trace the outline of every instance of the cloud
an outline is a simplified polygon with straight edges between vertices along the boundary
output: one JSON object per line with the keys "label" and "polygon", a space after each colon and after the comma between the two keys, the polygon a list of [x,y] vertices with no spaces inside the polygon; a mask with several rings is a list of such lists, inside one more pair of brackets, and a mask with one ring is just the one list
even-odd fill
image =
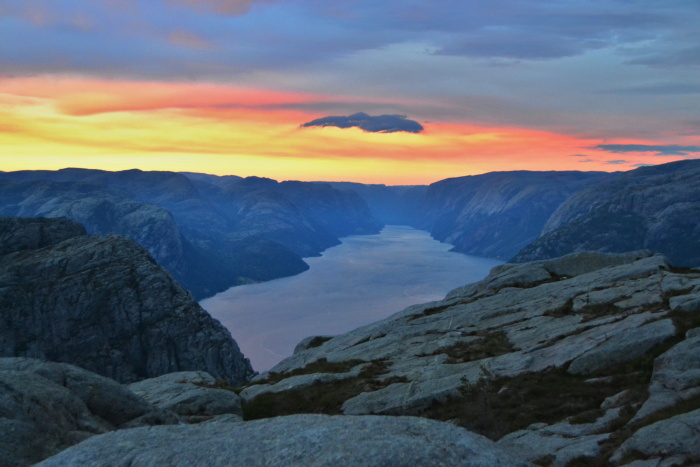
{"label": "cloud", "polygon": [[657,84],[642,86],[634,86],[610,90],[608,93],[626,95],[635,95],[639,94],[646,95],[657,95],[661,96],[668,95],[677,95],[700,94],[700,84],[682,83],[657,83]]}
{"label": "cloud", "polygon": [[598,145],[592,148],[593,149],[601,150],[613,153],[647,152],[654,152],[656,156],[666,156],[689,155],[689,153],[696,153],[700,152],[700,146],[663,145],[626,144],[604,144],[602,145]]}
{"label": "cloud", "polygon": [[588,159],[579,160],[578,162],[581,163],[596,162],[596,160],[588,158]]}
{"label": "cloud", "polygon": [[620,164],[627,164],[630,162],[626,160],[607,160],[609,161],[605,161],[605,164],[619,165]]}
{"label": "cloud", "polygon": [[231,16],[237,16],[246,14],[252,7],[256,3],[263,3],[272,1],[274,0],[167,0],[171,3],[175,3],[194,8],[206,8],[215,13]]}
{"label": "cloud", "polygon": [[356,127],[361,129],[366,132],[374,132],[387,133],[400,132],[419,133],[425,129],[421,124],[402,115],[387,115],[371,116],[363,112],[361,112],[348,116],[330,116],[321,118],[302,124],[301,127],[325,127],[329,126],[341,128],[347,128]]}
{"label": "cloud", "polygon": [[642,167],[648,167],[653,166],[656,164],[639,163],[638,164],[634,164],[631,166],[637,168]]}
{"label": "cloud", "polygon": [[570,154],[569,157],[589,157],[588,155],[582,154]]}

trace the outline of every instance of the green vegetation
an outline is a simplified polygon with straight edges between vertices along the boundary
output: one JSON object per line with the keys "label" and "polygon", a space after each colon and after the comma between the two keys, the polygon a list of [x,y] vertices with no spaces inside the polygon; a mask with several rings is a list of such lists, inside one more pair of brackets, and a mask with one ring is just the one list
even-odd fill
{"label": "green vegetation", "polygon": [[315,348],[320,346],[324,343],[332,339],[332,337],[328,336],[316,336],[307,344],[306,348]]}
{"label": "green vegetation", "polygon": [[366,362],[365,361],[356,359],[339,362],[328,362],[326,358],[325,357],[308,364],[304,367],[288,372],[282,373],[270,372],[265,379],[253,382],[249,385],[264,384],[274,384],[290,377],[294,376],[318,373],[344,373],[349,371],[356,366]]}
{"label": "green vegetation", "polygon": [[450,346],[437,349],[432,355],[445,354],[449,357],[445,363],[453,364],[479,360],[486,358],[502,355],[515,350],[503,331],[496,332],[486,332],[481,334],[482,338],[468,342],[458,342]]}
{"label": "green vegetation", "polygon": [[301,388],[277,393],[264,393],[247,403],[243,404],[244,419],[249,420],[301,413],[341,414],[342,404],[347,400],[364,392],[372,392],[397,382],[408,382],[405,378],[393,377],[380,380],[376,378],[388,372],[388,362],[384,360],[374,360],[364,367],[357,378],[350,378],[328,383],[319,383]]}

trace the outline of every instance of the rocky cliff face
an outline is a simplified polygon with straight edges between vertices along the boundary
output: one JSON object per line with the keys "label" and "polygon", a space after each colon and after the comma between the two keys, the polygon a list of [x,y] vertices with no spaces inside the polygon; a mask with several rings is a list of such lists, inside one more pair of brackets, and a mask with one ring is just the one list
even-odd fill
{"label": "rocky cliff face", "polygon": [[258,378],[242,392],[245,413],[251,418],[302,412],[411,415],[451,421],[488,436],[528,460],[544,465],[589,464],[593,462],[623,464],[637,458],[691,462],[700,454],[698,445],[673,448],[677,432],[700,429],[699,333],[700,321],[700,270],[675,269],[664,257],[644,251],[622,254],[581,253],[547,261],[496,267],[484,281],[454,290],[442,301],[413,306],[387,319],[334,338],[307,339],[298,348],[297,353]]}
{"label": "rocky cliff face", "polygon": [[621,175],[614,180],[585,188],[573,195],[554,212],[544,227],[542,235],[513,258],[514,263],[551,258],[578,251],[620,252],[645,248],[664,254],[675,264],[683,266],[700,266],[700,244],[697,240],[700,236],[700,161],[688,160],[651,167],[644,167]]}
{"label": "rocky cliff face", "polygon": [[371,214],[365,203],[354,193],[342,193],[327,186],[297,182],[278,183],[270,179],[230,177],[132,170],[120,172],[78,169],[65,169],[57,171],[27,171],[0,173],[0,215],[31,217],[66,217],[83,223],[91,234],[119,233],[134,239],[200,299],[237,284],[271,279],[296,274],[308,268],[301,257],[317,255],[326,248],[338,244],[340,236],[378,232],[382,226]]}
{"label": "rocky cliff face", "polygon": [[116,236],[91,237],[79,235],[80,227],[66,221],[2,219],[0,225],[1,238],[32,238],[39,229],[62,233],[42,236],[46,241],[18,243],[13,253],[6,243],[0,265],[0,356],[19,356],[71,363],[122,382],[129,382],[180,370],[203,370],[231,383],[243,383],[252,373],[252,369],[225,328],[199,307],[192,297],[133,240]]}
{"label": "rocky cliff face", "polygon": [[520,172],[496,172],[480,175],[448,179],[432,184],[428,188],[420,210],[424,216],[416,226],[430,231],[433,238],[454,245],[454,250],[459,252],[508,260],[537,237],[552,213],[572,194],[584,187],[604,179],[611,175],[597,172]]}

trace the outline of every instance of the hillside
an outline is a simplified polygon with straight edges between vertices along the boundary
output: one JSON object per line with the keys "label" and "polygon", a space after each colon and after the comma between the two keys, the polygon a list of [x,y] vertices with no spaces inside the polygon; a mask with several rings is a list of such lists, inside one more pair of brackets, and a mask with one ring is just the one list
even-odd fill
{"label": "hillside", "polygon": [[643,167],[620,175],[613,180],[589,186],[571,196],[554,212],[543,228],[542,235],[515,256],[512,262],[523,262],[551,258],[578,251],[622,252],[637,249],[648,249],[666,255],[671,262],[680,266],[700,266],[700,203],[700,160],[686,160],[650,167]]}
{"label": "hillside", "polygon": [[326,185],[296,182],[278,183],[271,179],[209,176],[201,174],[181,174],[169,172],[144,172],[137,170],[114,172],[80,169],[65,169],[57,171],[0,172],[0,215],[28,217],[67,217],[84,224],[89,234],[122,234],[134,239],[201,300],[231,286],[254,281],[264,281],[295,274],[308,269],[301,257],[320,255],[321,251],[338,243],[341,236],[379,232],[381,226],[361,199],[353,193],[337,191]]}

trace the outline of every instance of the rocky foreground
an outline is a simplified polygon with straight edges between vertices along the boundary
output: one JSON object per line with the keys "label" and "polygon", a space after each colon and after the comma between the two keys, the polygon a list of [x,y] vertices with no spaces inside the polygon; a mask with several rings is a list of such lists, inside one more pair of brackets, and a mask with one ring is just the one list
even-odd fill
{"label": "rocky foreground", "polygon": [[483,281],[454,290],[442,301],[413,306],[387,319],[340,336],[307,338],[298,345],[294,355],[248,383],[252,371],[223,327],[197,306],[188,294],[133,241],[114,236],[87,237],[80,225],[67,220],[3,219],[0,226],[0,350],[0,459],[0,467],[32,464],[141,466],[172,465],[372,465],[575,466],[579,465],[684,466],[700,464],[700,270],[674,267],[662,256],[643,251],[620,254],[580,253],[546,261],[498,266]]}
{"label": "rocky foreground", "polygon": [[625,464],[644,459],[643,465],[689,465],[700,460],[700,281],[700,270],[673,268],[665,258],[643,251],[624,254],[580,253],[553,260],[496,267],[484,281],[452,291],[443,301],[413,306],[385,320],[334,338],[314,337],[301,342],[295,355],[285,360],[241,392],[247,418],[299,412],[399,415],[415,415],[448,421],[485,435],[524,459],[543,465]]}

